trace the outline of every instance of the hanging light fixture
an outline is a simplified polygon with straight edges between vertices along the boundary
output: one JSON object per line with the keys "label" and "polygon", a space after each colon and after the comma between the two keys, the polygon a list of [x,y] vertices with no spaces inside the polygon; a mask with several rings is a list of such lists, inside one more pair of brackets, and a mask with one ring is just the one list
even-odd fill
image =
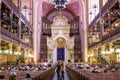
{"label": "hanging light fixture", "polygon": [[65,5],[71,0],[49,0],[55,4],[55,8],[60,9],[66,8],[65,7]]}

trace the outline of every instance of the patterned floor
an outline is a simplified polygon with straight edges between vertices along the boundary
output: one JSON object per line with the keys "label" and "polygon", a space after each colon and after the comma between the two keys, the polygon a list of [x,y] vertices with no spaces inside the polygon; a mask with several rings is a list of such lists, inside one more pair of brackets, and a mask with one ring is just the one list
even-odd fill
{"label": "patterned floor", "polygon": [[[64,76],[65,79],[63,80],[70,80],[70,79],[67,73],[65,71]],[[57,80],[57,74],[55,73],[52,80]]]}

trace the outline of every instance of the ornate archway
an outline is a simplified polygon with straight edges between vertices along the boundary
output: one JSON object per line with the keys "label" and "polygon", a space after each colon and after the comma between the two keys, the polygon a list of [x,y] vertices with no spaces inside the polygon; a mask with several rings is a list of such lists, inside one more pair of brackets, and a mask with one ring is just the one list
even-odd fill
{"label": "ornate archway", "polygon": [[[39,61],[39,57],[38,57],[40,54],[40,47],[39,49],[40,45],[40,42],[41,28],[42,23],[41,20],[42,22],[41,18],[42,18],[44,13],[42,11],[43,6],[42,6],[44,1],[50,3],[48,0],[34,0],[34,5],[35,3],[34,7],[35,9],[34,13],[35,11],[34,20],[34,26],[33,24],[34,28],[34,33],[35,31],[34,36],[34,43],[35,41],[34,47],[35,51],[34,49],[34,60],[36,63],[38,59]],[[80,35],[84,35],[81,37],[83,37],[82,39],[83,43],[82,41],[83,44],[80,46],[83,46],[82,53],[83,55],[84,53],[83,59],[86,61],[85,57],[87,52],[86,49],[88,48],[84,48],[87,46],[87,42],[86,43],[85,38],[87,40],[85,34],[86,36],[86,19],[85,14],[86,16],[85,5],[85,1],[83,0],[71,0],[71,4],[72,3],[75,1],[76,2],[77,1],[79,6],[78,6],[76,9],[74,5],[72,10],[70,6],[69,7],[68,9],[71,11],[73,11],[73,13],[77,12],[78,14],[76,15],[80,17],[80,23],[82,28],[79,28],[82,30],[78,30],[81,32],[79,33],[83,33]],[[37,1],[37,5],[36,7],[36,3]],[[51,9],[52,11],[52,6]],[[49,6],[48,8],[50,8]],[[76,11],[77,10],[79,11]]]}
{"label": "ornate archway", "polygon": [[56,50],[57,54],[56,52],[57,56],[57,61],[64,61],[66,57],[65,54],[66,42],[64,38],[60,37],[56,39],[56,44],[57,52]]}

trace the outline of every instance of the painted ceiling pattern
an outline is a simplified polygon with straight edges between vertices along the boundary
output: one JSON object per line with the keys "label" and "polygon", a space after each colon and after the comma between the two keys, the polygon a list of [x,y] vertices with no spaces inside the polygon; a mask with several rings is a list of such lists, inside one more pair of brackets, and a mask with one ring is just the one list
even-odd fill
{"label": "painted ceiling pattern", "polygon": [[52,10],[54,7],[54,5],[50,3],[46,2],[43,2],[42,7],[43,12],[42,10],[43,14],[43,16],[46,16],[48,12]]}
{"label": "painted ceiling pattern", "polygon": [[[55,17],[58,16],[59,12],[60,14],[60,11],[55,9],[48,14],[50,15],[47,15],[47,19],[52,22]],[[65,9],[61,11],[64,16],[68,18],[69,21],[73,20],[74,16],[74,15],[69,12],[69,11]]]}
{"label": "painted ceiling pattern", "polygon": [[54,25],[57,26],[61,27],[66,25],[67,22],[68,24],[68,21],[66,17],[61,14],[59,14],[54,20]]}
{"label": "painted ceiling pattern", "polygon": [[78,16],[79,9],[79,5],[78,1],[76,1],[67,5],[67,8],[74,13],[74,15]]}
{"label": "painted ceiling pattern", "polygon": [[[73,20],[73,16],[78,16],[78,11],[79,13],[78,9],[79,11],[79,5],[78,1],[72,1],[72,2],[66,5],[66,8],[62,10],[62,14],[66,17],[67,17],[69,21]],[[54,4],[52,4],[48,2],[43,2],[42,7],[43,16],[47,16],[48,18],[48,20],[53,21],[53,20],[58,14],[59,12],[60,11],[54,8]]]}

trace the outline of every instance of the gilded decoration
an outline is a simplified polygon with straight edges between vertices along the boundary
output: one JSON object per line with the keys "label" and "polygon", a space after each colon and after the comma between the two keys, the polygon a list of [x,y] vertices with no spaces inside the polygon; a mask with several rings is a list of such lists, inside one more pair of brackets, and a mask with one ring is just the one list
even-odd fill
{"label": "gilded decoration", "polygon": [[57,47],[61,48],[65,47],[65,39],[62,38],[58,38],[57,41]]}

